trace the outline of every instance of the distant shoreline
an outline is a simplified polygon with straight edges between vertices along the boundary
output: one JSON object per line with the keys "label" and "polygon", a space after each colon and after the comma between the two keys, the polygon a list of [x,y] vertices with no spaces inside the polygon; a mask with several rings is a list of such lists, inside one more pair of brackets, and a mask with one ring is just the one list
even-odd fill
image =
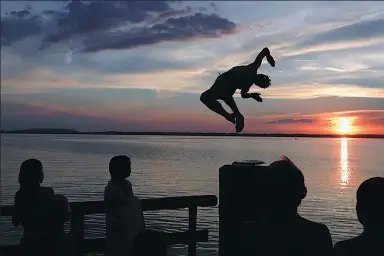
{"label": "distant shoreline", "polygon": [[279,133],[267,134],[245,133],[246,134],[226,133],[214,133],[182,132],[119,132],[115,131],[95,132],[80,132],[75,130],[65,129],[25,129],[27,130],[22,130],[0,131],[0,133],[5,134],[46,134],[69,135],[145,135],[176,136],[200,136],[223,137],[279,137],[302,138],[344,138],[342,137],[351,138],[361,138],[382,139],[384,138],[384,134],[363,134],[347,135],[325,134],[283,134]]}

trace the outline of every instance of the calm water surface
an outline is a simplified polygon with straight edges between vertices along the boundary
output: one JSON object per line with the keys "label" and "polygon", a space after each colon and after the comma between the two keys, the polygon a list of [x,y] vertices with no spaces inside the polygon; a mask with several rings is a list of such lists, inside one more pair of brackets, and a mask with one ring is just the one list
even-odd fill
{"label": "calm water surface", "polygon": [[[381,154],[384,150],[384,141],[371,139],[332,139],[254,138],[141,136],[13,135],[1,134],[1,204],[13,204],[13,197],[18,188],[17,177],[21,162],[28,158],[37,158],[42,161],[45,169],[44,185],[53,187],[57,193],[62,193],[72,201],[102,200],[104,188],[109,179],[108,164],[111,157],[118,154],[128,154],[132,159],[132,173],[131,180],[136,194],[142,198],[191,195],[214,194],[218,196],[219,168],[236,160],[248,160],[257,159],[269,162],[276,160],[283,154],[287,155],[303,170],[308,188],[308,195],[300,208],[301,214],[312,220],[326,224],[330,228],[334,242],[353,236],[361,232],[361,225],[357,222],[355,211],[355,194],[357,187],[363,180],[373,176],[384,176],[384,159]],[[150,227],[167,231],[182,231],[188,228],[188,211],[183,209],[177,211],[145,212],[146,221]],[[198,227],[210,229],[209,243],[198,243],[198,255],[217,255],[218,247],[218,208],[199,208],[198,215]],[[10,226],[10,218],[2,217],[0,225],[0,244],[17,243],[20,237],[21,229]],[[100,237],[104,235],[104,215],[91,215],[86,220],[86,237]],[[172,250],[185,255],[184,247],[177,247]]]}

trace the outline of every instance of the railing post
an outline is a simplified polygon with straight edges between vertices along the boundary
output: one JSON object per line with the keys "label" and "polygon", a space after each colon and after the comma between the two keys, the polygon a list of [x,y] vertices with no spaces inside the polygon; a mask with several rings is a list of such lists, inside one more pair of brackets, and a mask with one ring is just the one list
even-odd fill
{"label": "railing post", "polygon": [[76,212],[71,216],[70,225],[70,232],[72,237],[75,244],[75,255],[78,256],[83,256],[84,252],[83,243],[84,245],[84,213],[82,212]]}
{"label": "railing post", "polygon": [[189,209],[189,232],[191,235],[191,239],[188,245],[188,256],[196,256],[196,235],[197,217],[197,206],[190,206]]}

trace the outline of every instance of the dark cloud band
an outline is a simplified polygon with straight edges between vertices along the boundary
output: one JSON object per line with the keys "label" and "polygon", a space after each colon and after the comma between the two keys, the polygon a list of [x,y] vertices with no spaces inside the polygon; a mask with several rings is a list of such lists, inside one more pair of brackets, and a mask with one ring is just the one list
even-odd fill
{"label": "dark cloud band", "polygon": [[137,47],[143,45],[155,44],[164,41],[184,40],[201,37],[216,37],[235,31],[236,24],[216,14],[206,14],[195,12],[189,7],[178,11],[172,7],[169,1],[95,1],[86,3],[79,1],[72,1],[66,5],[62,11],[46,10],[39,15],[32,15],[29,10],[13,11],[1,19],[2,27],[2,45],[10,45],[31,36],[42,36],[43,40],[42,49],[56,43],[75,38],[83,40],[84,45],[83,52],[93,52],[105,49],[121,49]]}

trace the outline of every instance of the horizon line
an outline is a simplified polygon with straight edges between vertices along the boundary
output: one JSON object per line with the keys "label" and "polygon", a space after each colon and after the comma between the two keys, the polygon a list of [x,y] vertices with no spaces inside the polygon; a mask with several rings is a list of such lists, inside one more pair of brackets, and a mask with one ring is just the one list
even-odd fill
{"label": "horizon line", "polygon": [[245,133],[211,132],[171,132],[173,131],[165,132],[154,131],[148,132],[139,132],[117,131],[93,131],[81,132],[73,129],[51,128],[28,128],[30,129],[10,130],[0,130],[0,133],[17,134],[67,134],[90,135],[167,135],[200,136],[227,136],[250,137],[309,137],[332,138],[341,138],[345,137],[350,138],[384,138],[384,134],[331,134],[333,133],[325,134],[317,134],[295,133]]}

